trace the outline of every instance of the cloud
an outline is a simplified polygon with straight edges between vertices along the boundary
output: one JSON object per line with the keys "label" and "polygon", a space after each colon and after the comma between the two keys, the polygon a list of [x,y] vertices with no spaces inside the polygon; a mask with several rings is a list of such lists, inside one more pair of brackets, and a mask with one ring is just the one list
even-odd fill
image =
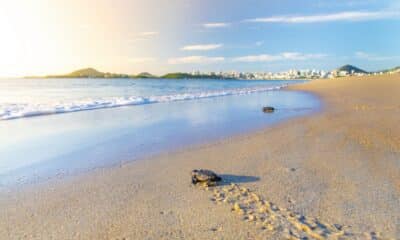
{"label": "cloud", "polygon": [[129,58],[129,62],[139,64],[154,62],[156,61],[156,59],[151,57],[145,57],[141,58]]}
{"label": "cloud", "polygon": [[217,49],[222,47],[224,45],[222,44],[205,44],[201,45],[190,45],[182,47],[181,50],[188,51],[204,51]]}
{"label": "cloud", "polygon": [[392,11],[350,11],[346,12],[342,12],[327,14],[315,15],[293,16],[277,16],[262,18],[257,18],[245,20],[246,22],[267,23],[293,23],[291,24],[300,23],[313,23],[322,22],[345,21],[364,21],[381,19],[385,19],[396,18],[400,17],[400,12]]}
{"label": "cloud", "polygon": [[272,62],[274,61],[293,60],[297,61],[302,60],[318,59],[322,58],[326,56],[325,54],[306,54],[295,52],[285,52],[275,55],[264,54],[258,55],[252,55],[233,58],[232,61],[237,62]]}
{"label": "cloud", "polygon": [[216,57],[198,56],[188,56],[186,57],[176,58],[172,58],[168,59],[168,63],[171,64],[205,64],[222,62],[226,59],[223,57]]}
{"label": "cloud", "polygon": [[358,51],[360,52],[356,52],[355,55],[356,58],[362,59],[370,61],[382,61],[391,60],[395,60],[400,58],[400,56],[380,56],[372,54],[366,53],[367,52]]}
{"label": "cloud", "polygon": [[209,23],[204,23],[202,26],[206,28],[224,28],[230,26],[230,23],[220,22],[213,22]]}
{"label": "cloud", "polygon": [[[264,62],[285,61],[301,61],[315,59],[320,59],[328,56],[324,54],[306,54],[295,52],[283,52],[276,55],[263,54],[259,55],[251,55],[232,58],[227,60],[234,62]],[[226,60],[224,57],[218,57],[196,56],[187,56],[189,57],[173,58],[168,59],[168,64],[206,64],[222,62]]]}
{"label": "cloud", "polygon": [[138,34],[139,36],[143,37],[147,37],[154,36],[159,34],[159,32],[153,31],[149,31],[145,32],[142,32]]}

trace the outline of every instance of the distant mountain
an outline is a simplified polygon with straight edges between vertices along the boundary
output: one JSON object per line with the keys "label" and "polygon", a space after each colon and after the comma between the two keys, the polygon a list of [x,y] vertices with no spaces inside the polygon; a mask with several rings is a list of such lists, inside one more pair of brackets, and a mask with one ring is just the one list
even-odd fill
{"label": "distant mountain", "polygon": [[89,68],[85,68],[83,69],[77,70],[66,75],[64,76],[73,77],[71,78],[91,77],[95,78],[104,77],[105,74],[96,70],[97,69]]}
{"label": "distant mountain", "polygon": [[127,74],[125,74],[107,73],[101,72],[93,68],[83,68],[85,69],[80,69],[64,75],[49,75],[45,77],[48,78],[130,78],[133,77]]}
{"label": "distant mountain", "polygon": [[143,72],[141,73],[140,73],[134,76],[136,78],[158,78],[158,77],[147,72]]}
{"label": "distant mountain", "polygon": [[336,71],[340,72],[342,71],[347,72],[351,74],[363,73],[364,74],[368,73],[368,72],[364,70],[359,68],[352,65],[345,65],[335,70]]}
{"label": "distant mountain", "polygon": [[190,74],[186,73],[168,73],[168,74],[161,76],[161,78],[172,79],[178,79],[190,78],[194,77]]}
{"label": "distant mountain", "polygon": [[[147,72],[143,72],[136,75],[120,74],[115,73],[101,72],[93,68],[83,68],[85,69],[80,69],[72,72],[68,74],[60,75],[49,75],[44,78],[154,78],[175,79],[198,78],[222,78],[215,75],[193,75],[189,73],[169,73],[163,76],[159,77],[151,74]],[[30,78],[41,78],[39,77],[27,77]]]}

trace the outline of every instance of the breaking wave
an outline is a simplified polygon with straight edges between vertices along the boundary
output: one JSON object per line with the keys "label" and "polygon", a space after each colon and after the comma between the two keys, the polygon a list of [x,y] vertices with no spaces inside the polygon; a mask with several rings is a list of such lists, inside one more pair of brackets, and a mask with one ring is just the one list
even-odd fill
{"label": "breaking wave", "polygon": [[114,97],[94,99],[84,99],[68,102],[60,102],[41,104],[31,104],[27,103],[11,104],[0,104],[0,120],[7,120],[37,116],[45,115],[66,113],[98,109],[137,105],[161,103],[201,99],[226,96],[251,94],[252,93],[278,90],[288,85],[285,85],[270,87],[257,87],[251,88],[229,89],[214,91],[210,91],[194,93],[183,93],[170,95],[154,96],[140,97],[136,96],[122,97]]}

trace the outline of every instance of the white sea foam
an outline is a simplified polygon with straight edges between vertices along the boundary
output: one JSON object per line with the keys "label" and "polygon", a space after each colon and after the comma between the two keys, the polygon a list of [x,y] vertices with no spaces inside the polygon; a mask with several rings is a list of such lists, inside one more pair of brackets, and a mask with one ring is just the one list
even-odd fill
{"label": "white sea foam", "polygon": [[141,97],[136,96],[126,97],[115,97],[96,99],[91,99],[79,100],[68,102],[61,102],[41,104],[32,104],[28,103],[18,104],[0,104],[0,120],[7,120],[44,115],[65,113],[89,110],[108,108],[112,108],[124,106],[148,104],[168,102],[191,100],[234,95],[242,95],[260,92],[278,90],[288,85],[280,85],[282,86],[268,87],[240,88],[241,89],[228,89],[217,91],[210,91],[194,93],[185,93],[169,95]]}

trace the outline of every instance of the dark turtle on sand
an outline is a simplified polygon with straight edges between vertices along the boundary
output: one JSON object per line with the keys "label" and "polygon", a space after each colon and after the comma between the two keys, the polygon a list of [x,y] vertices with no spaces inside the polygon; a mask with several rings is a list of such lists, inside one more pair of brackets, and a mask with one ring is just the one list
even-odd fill
{"label": "dark turtle on sand", "polygon": [[262,109],[264,113],[271,113],[275,111],[275,108],[270,106],[265,106],[267,107],[263,107],[263,109]]}
{"label": "dark turtle on sand", "polygon": [[217,182],[221,181],[223,179],[211,170],[202,169],[198,170],[196,169],[191,172],[192,179],[192,183],[194,184],[201,183],[205,184],[207,186],[213,186],[217,184]]}

